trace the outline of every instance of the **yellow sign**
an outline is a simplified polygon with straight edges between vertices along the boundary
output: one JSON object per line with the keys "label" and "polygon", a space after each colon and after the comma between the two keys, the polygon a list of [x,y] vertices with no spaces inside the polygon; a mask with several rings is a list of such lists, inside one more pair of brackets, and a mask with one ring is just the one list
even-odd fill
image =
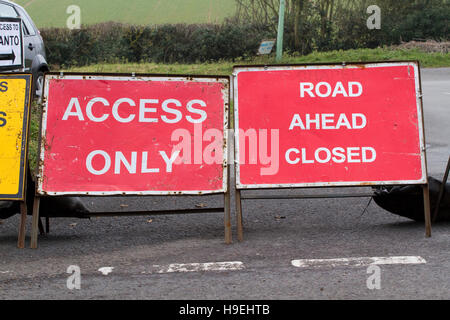
{"label": "yellow sign", "polygon": [[27,140],[31,83],[31,75],[17,74],[2,74],[0,77],[0,200],[24,200],[24,190],[27,158]]}

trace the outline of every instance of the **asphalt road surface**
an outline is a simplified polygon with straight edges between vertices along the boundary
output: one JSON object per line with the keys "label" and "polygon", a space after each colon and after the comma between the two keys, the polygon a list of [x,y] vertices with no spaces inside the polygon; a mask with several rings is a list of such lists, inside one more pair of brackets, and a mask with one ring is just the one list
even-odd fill
{"label": "asphalt road surface", "polygon": [[[51,219],[51,234],[39,237],[39,250],[16,250],[18,216],[0,222],[0,299],[271,299],[450,299],[450,223],[433,224],[433,236],[429,239],[424,238],[424,225],[388,213],[366,198],[290,200],[246,200],[243,204],[245,230],[243,243],[237,242],[233,226],[233,245],[224,244],[223,214],[212,213],[208,214],[94,218],[89,220],[67,219]],[[422,69],[428,165],[430,175],[441,179],[450,151],[450,69]],[[149,210],[215,206],[223,201],[221,196],[168,198],[91,198],[85,200],[90,209],[98,211]],[[79,266],[81,275],[80,290],[67,288],[69,266]],[[368,268],[374,257],[390,257],[390,260],[379,260],[378,268]],[[282,190],[282,194],[299,192],[294,190]],[[315,259],[339,259],[331,261],[319,261]]]}

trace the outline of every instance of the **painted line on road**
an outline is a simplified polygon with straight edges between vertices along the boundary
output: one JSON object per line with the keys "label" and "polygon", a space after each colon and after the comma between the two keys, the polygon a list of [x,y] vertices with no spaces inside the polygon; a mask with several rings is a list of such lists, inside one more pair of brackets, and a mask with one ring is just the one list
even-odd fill
{"label": "painted line on road", "polygon": [[425,264],[426,260],[419,256],[393,256],[391,257],[362,257],[346,258],[324,259],[306,259],[292,260],[291,263],[294,267],[302,268],[321,267],[339,267],[343,266],[360,267],[374,265],[383,265],[406,264]]}
{"label": "painted line on road", "polygon": [[221,262],[199,263],[175,264],[170,264],[166,266],[162,266],[156,265],[152,266],[152,270],[148,272],[141,272],[144,273],[154,274],[175,273],[198,272],[219,271],[235,271],[245,269],[243,262],[237,261],[232,262]]}

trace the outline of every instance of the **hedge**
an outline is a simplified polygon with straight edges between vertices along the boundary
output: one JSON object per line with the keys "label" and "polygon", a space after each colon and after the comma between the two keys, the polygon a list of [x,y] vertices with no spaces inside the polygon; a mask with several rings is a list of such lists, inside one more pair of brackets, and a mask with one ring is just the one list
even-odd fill
{"label": "hedge", "polygon": [[51,65],[61,67],[81,66],[94,63],[128,61],[126,62],[191,63],[234,59],[239,57],[252,56],[256,53],[259,43],[268,33],[267,28],[251,25],[239,25],[228,23],[222,25],[202,24],[188,25],[184,24],[153,26],[138,26],[115,23],[105,23],[89,26],[84,26],[78,30],[71,30],[63,28],[53,28],[40,30],[44,40],[48,61]]}

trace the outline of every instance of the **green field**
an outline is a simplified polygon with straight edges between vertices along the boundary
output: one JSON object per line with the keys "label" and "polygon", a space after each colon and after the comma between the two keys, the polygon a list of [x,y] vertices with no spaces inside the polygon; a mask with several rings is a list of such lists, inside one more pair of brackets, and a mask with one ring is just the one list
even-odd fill
{"label": "green field", "polygon": [[65,27],[69,14],[65,13],[69,5],[78,5],[81,10],[81,24],[91,24],[110,21],[144,25],[149,25],[169,23],[217,23],[222,22],[225,18],[233,15],[235,10],[235,0],[130,0],[126,1],[122,0],[16,0],[15,2],[21,5],[25,8],[39,28],[50,27]]}

